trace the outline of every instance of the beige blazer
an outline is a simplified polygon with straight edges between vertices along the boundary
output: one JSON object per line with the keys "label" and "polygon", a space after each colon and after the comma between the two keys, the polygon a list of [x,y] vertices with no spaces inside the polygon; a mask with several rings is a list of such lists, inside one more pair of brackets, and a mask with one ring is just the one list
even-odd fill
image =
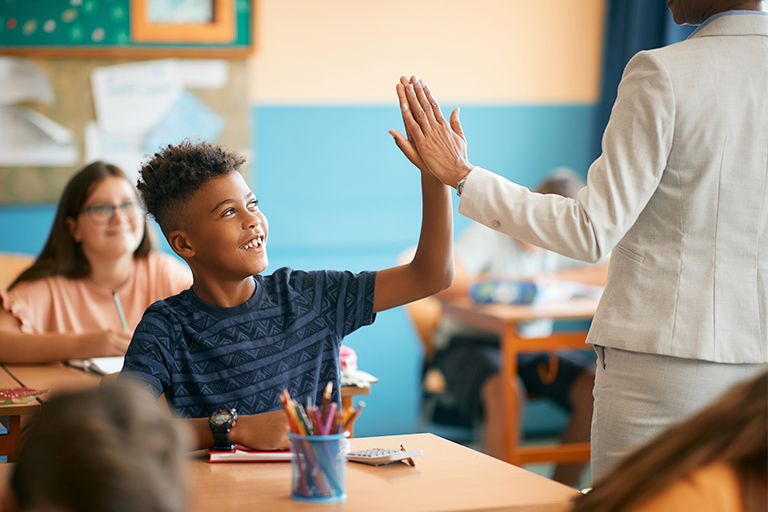
{"label": "beige blazer", "polygon": [[498,231],[574,258],[595,262],[612,251],[608,282],[588,338],[588,343],[627,350],[728,363],[768,363],[768,16],[757,14],[733,14],[714,19],[687,40],[658,50],[640,52],[627,65],[602,143],[603,153],[589,168],[587,184],[576,200],[537,194],[479,167],[472,170],[463,189],[459,212]]}

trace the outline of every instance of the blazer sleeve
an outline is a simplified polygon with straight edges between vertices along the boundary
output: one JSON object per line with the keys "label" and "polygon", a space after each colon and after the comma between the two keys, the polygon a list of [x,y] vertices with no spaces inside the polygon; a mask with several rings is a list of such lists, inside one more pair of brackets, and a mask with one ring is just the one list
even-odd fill
{"label": "blazer sleeve", "polygon": [[535,193],[496,174],[478,167],[469,174],[459,205],[460,213],[489,227],[513,237],[579,260],[596,262],[606,256],[632,226],[658,187],[673,143],[675,112],[675,103],[670,76],[662,61],[650,50],[636,55],[626,67],[610,119],[603,136],[601,156],[590,166],[586,187],[579,192],[577,199]]}

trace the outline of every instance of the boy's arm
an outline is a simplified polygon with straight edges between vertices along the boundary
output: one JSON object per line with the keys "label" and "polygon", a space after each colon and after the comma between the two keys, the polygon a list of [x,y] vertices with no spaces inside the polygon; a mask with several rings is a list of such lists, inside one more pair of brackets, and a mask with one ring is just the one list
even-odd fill
{"label": "boy's arm", "polygon": [[[261,414],[238,416],[236,424],[229,433],[230,442],[244,446],[253,450],[261,450],[265,451],[290,449],[290,443],[287,433],[289,429],[286,413],[281,410]],[[197,450],[214,447],[214,442],[210,427],[208,418],[193,418],[191,419],[178,419],[194,432]]]}
{"label": "boy's arm", "polygon": [[439,292],[449,286],[453,278],[453,228],[451,195],[451,189],[443,184],[429,172],[422,170],[421,174],[423,207],[421,233],[414,257],[410,263],[382,270],[376,274],[373,310],[374,313],[405,304]]}
{"label": "boy's arm", "polygon": [[450,299],[463,298],[468,296],[470,287],[476,278],[467,272],[458,260],[455,260],[454,267],[454,278],[452,284],[437,295],[442,299]]}

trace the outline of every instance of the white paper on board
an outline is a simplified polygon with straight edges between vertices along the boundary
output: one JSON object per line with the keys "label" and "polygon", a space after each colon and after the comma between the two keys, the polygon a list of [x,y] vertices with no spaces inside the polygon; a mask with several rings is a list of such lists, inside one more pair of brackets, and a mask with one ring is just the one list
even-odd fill
{"label": "white paper on board", "polygon": [[111,133],[101,129],[97,123],[92,121],[87,124],[85,130],[85,163],[91,163],[98,160],[117,166],[124,172],[133,185],[137,182],[140,167],[147,156],[142,148],[143,144],[143,135],[139,134],[128,135],[121,133]]}
{"label": "white paper on board", "polygon": [[135,134],[145,134],[158,123],[177,100],[183,89],[179,61],[175,59],[165,59],[96,68],[92,73],[91,80],[95,110],[100,129],[110,133]]}
{"label": "white paper on board", "polygon": [[41,166],[64,167],[77,165],[78,152],[73,132],[36,111],[28,107],[16,106],[2,106],[0,110],[0,166],[16,167],[33,166]]}
{"label": "white paper on board", "polygon": [[8,105],[25,102],[37,102],[49,104],[53,101],[54,97],[51,85],[44,71],[36,64],[26,59],[13,57],[0,57],[0,105]]}
{"label": "white paper on board", "polygon": [[229,62],[220,59],[216,60],[206,59],[183,59],[179,61],[180,63],[181,76],[184,87],[194,89],[220,89],[226,86],[229,80]]}
{"label": "white paper on board", "polygon": [[186,138],[194,142],[198,140],[213,141],[217,140],[224,127],[224,119],[206,104],[189,91],[184,91],[172,108],[168,110],[163,118],[147,135],[144,141],[144,151],[153,152],[163,146],[170,144],[177,145]]}

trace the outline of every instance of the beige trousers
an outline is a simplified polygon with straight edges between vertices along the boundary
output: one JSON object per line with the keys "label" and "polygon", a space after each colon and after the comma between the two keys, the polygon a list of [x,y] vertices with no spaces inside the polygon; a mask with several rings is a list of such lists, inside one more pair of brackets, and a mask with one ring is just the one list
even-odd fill
{"label": "beige trousers", "polygon": [[591,435],[591,465],[593,482],[608,473],[614,465],[632,450],[648,442],[669,426],[692,415],[712,402],[733,385],[747,379],[768,368],[767,364],[729,364],[626,351],[613,348],[596,346],[597,367],[594,391],[594,408]]}

